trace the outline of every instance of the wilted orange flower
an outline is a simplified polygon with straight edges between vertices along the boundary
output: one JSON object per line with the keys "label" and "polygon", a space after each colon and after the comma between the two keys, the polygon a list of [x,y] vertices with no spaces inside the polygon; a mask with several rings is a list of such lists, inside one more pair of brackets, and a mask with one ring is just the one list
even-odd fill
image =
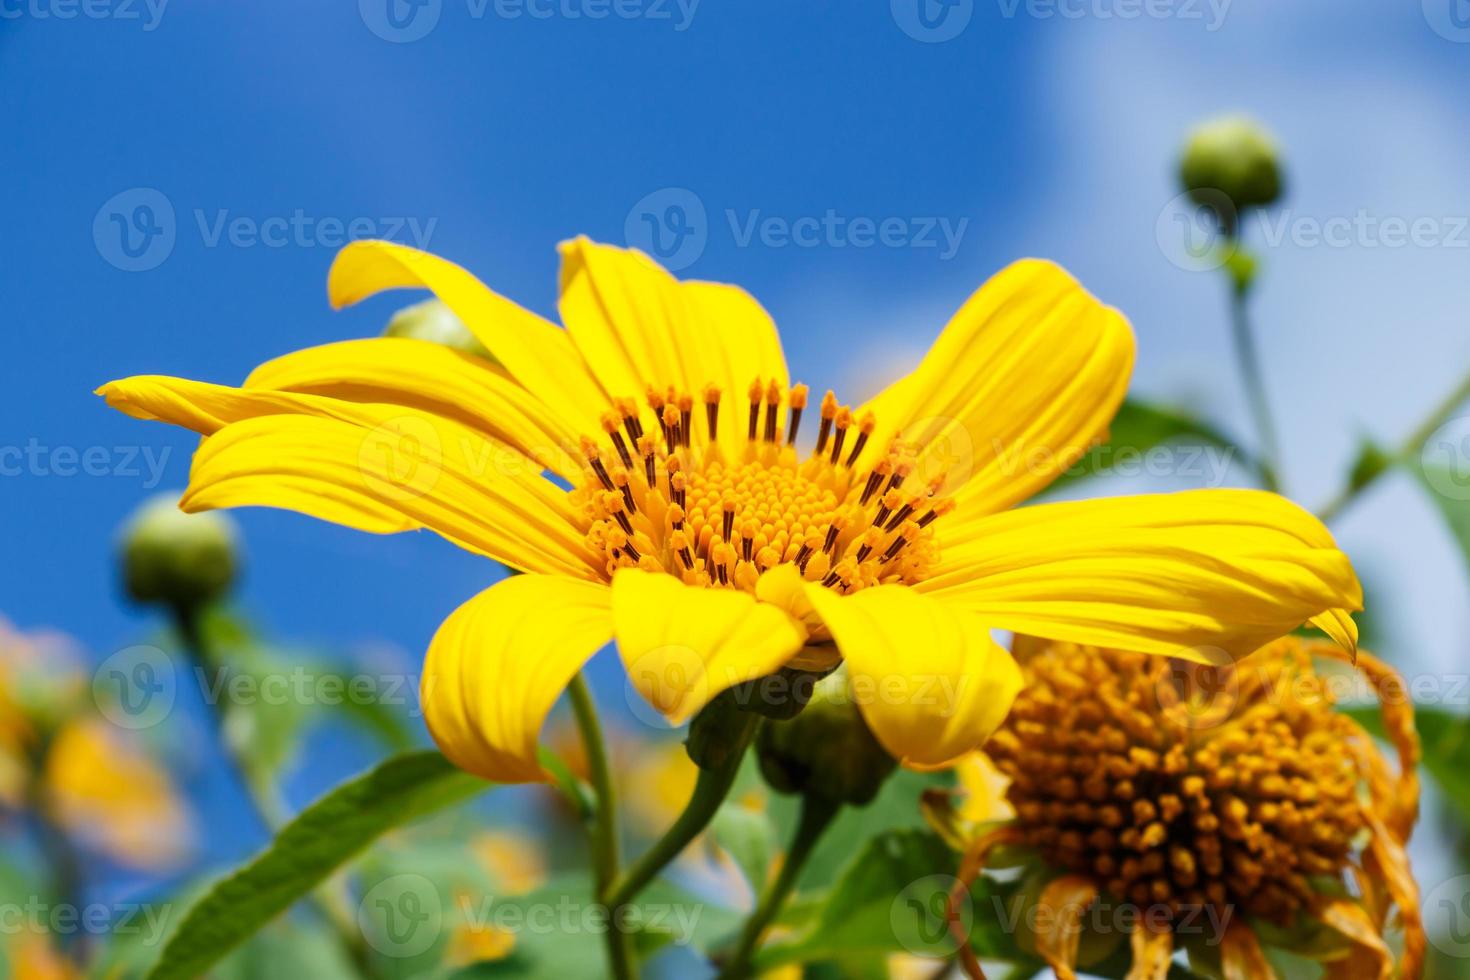
{"label": "wilted orange flower", "polygon": [[1323,959],[1328,977],[1389,977],[1395,964],[1384,936],[1393,919],[1404,935],[1401,977],[1418,977],[1426,948],[1417,892],[1405,849],[1418,811],[1418,740],[1403,683],[1389,667],[1360,651],[1356,666],[1379,694],[1384,727],[1399,752],[1396,774],[1362,725],[1336,708],[1333,690],[1313,658],[1340,659],[1338,649],[1289,636],[1238,663],[1207,667],[1127,652],[1058,643],[1031,643],[1022,665],[1028,681],[1007,720],[984,750],[1007,780],[1004,797],[1010,813],[980,830],[968,846],[961,878],[972,881],[997,847],[1036,855],[1037,871],[1035,949],[1064,980],[1072,978],[1085,949],[1090,908],[1121,903],[1138,912],[1131,936],[1134,978],[1162,977],[1177,941],[1209,972],[1256,980],[1276,976],[1262,952],[1262,944],[1295,945],[1297,952]]}

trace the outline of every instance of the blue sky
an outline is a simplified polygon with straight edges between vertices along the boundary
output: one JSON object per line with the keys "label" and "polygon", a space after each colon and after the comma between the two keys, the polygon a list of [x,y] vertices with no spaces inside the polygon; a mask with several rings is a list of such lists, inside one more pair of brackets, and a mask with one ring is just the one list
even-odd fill
{"label": "blue sky", "polygon": [[[0,395],[0,446],[27,451],[21,474],[0,476],[6,560],[0,568],[0,612],[20,625],[65,627],[100,657],[139,640],[154,624],[119,600],[112,570],[113,529],[153,489],[183,486],[193,437],[112,414],[90,393],[103,380],[155,372],[233,383],[264,359],[307,345],[376,333],[409,293],[331,313],[323,284],[336,245],[349,227],[428,246],[540,313],[554,315],[557,242],[575,234],[648,245],[644,214],[697,218],[682,274],[741,282],[780,322],[795,377],[858,395],[915,362],[951,311],[990,273],[1022,254],[1055,257],[1133,320],[1140,340],[1137,391],[1191,404],[1242,433],[1247,423],[1228,357],[1223,288],[1217,277],[1180,267],[1159,229],[1175,192],[1172,163],[1182,131],[1201,116],[1240,108],[1262,118],[1284,144],[1290,191],[1283,224],[1247,227],[1265,262],[1255,310],[1289,456],[1289,488],[1309,505],[1331,495],[1361,433],[1396,440],[1470,364],[1470,235],[1455,220],[1470,213],[1470,106],[1464,101],[1470,43],[1448,3],[1202,0],[934,0],[866,4],[647,0],[430,0],[390,21],[383,0],[249,3],[0,0],[0,103],[4,112],[0,303],[8,343]],[[299,641],[389,647],[411,665],[444,614],[497,576],[495,569],[425,534],[376,539],[286,513],[240,513],[249,551],[240,604],[277,635]],[[1393,479],[1339,525],[1348,548],[1381,586],[1401,663],[1426,667],[1464,661],[1466,573],[1421,495]],[[1393,247],[1379,231],[1354,231],[1343,244],[1312,242],[1311,226],[1356,216],[1435,219],[1433,242]],[[786,241],[779,229],[820,226],[814,240]],[[863,222],[890,227],[888,239],[864,245]],[[118,219],[142,251],[124,250]]]}

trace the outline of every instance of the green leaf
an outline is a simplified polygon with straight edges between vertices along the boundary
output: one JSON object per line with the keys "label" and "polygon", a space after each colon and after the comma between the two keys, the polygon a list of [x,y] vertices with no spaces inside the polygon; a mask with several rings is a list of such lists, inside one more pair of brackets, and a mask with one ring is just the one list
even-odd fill
{"label": "green leaf", "polygon": [[[818,843],[802,874],[798,887],[807,888],[829,884],[848,868],[852,859],[854,842],[867,840],[884,831],[905,828],[922,828],[924,824],[920,802],[925,789],[953,784],[953,772],[926,773],[900,769],[889,778],[876,798],[865,807],[845,807]],[[778,839],[788,840],[794,827],[797,807],[795,797],[778,797],[772,804],[772,817],[777,817]]]}
{"label": "green leaf", "polygon": [[[1227,461],[1250,467],[1255,465],[1245,452],[1223,433],[1186,412],[1129,398],[1123,403],[1111,424],[1108,439],[1085,454],[1049,487],[1051,492],[1088,478],[1116,473],[1126,474],[1130,468],[1140,466],[1149,452],[1167,444],[1183,444],[1210,447],[1223,451]],[[1181,456],[1177,462],[1182,470],[1188,461]],[[1201,475],[1211,475],[1203,470],[1204,460],[1200,460]]]}
{"label": "green leaf", "polygon": [[[943,957],[955,950],[945,918],[945,897],[952,885],[957,856],[934,834],[924,829],[885,831],[869,840],[826,893],[821,910],[793,939],[766,946],[756,958],[757,972],[800,962],[870,959],[894,952]],[[973,895],[971,940],[983,956],[1013,960],[1025,958],[1004,928],[993,899],[1000,893],[987,881],[982,881]]]}
{"label": "green leaf", "polygon": [[765,884],[776,847],[774,840],[775,829],[770,818],[765,812],[752,809],[738,803],[726,802],[720,808],[711,824],[711,831],[714,843],[728,853],[742,873],[754,893],[759,894]]}
{"label": "green leaf", "polygon": [[1442,516],[1458,545],[1462,555],[1470,564],[1470,479],[1455,466],[1427,462],[1417,454],[1405,463],[1415,475]]}
{"label": "green leaf", "polygon": [[[483,903],[473,912],[474,926],[506,928],[516,936],[514,951],[504,959],[472,965],[452,975],[454,980],[482,980],[499,977],[515,977],[530,980],[561,980],[566,977],[599,976],[605,975],[605,911],[591,896],[592,884],[587,874],[566,875],[528,894]],[[693,955],[739,927],[738,914],[709,904],[660,879],[649,886],[631,905],[640,929],[634,941],[642,957],[671,946],[686,947]]]}
{"label": "green leaf", "polygon": [[341,941],[324,927],[314,927],[303,923],[282,921],[263,931],[224,958],[210,974],[211,980],[254,980],[267,977],[310,977],[314,980],[355,980],[358,976],[350,960],[344,953]]}
{"label": "green leaf", "polygon": [[246,939],[386,832],[426,814],[465,800],[490,785],[457,769],[437,752],[425,751],[398,756],[335,789],[300,813],[255,859],[211,888],[186,916],[149,974],[150,980],[187,980],[200,975],[223,955]]}
{"label": "green leaf", "polygon": [[1390,453],[1374,442],[1365,437],[1360,439],[1358,454],[1349,471],[1349,489],[1355,492],[1364,488],[1375,480],[1394,464]]}

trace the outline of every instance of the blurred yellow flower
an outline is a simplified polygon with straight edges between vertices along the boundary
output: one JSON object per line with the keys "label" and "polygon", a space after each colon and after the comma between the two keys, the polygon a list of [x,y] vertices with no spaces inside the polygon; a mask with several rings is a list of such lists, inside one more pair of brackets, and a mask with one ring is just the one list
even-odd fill
{"label": "blurred yellow flower", "polygon": [[[502,960],[513,952],[516,942],[515,932],[490,923],[475,922],[468,917],[457,922],[451,930],[442,958],[443,966],[453,969],[463,968],[475,963]],[[462,909],[470,909],[473,904],[469,893],[461,891],[455,895],[455,906]]]}
{"label": "blurred yellow flower", "polygon": [[82,971],[59,951],[48,934],[34,931],[23,931],[10,935],[4,946],[4,961],[7,966],[10,980],[79,980],[83,975]]}
{"label": "blurred yellow flower", "polygon": [[105,721],[88,719],[70,722],[56,736],[47,757],[44,779],[51,805],[64,826],[78,839],[124,863],[143,869],[173,866],[186,856],[191,842],[191,826],[187,808],[175,790],[168,772]]}
{"label": "blurred yellow flower", "polygon": [[650,833],[660,833],[688,802],[698,775],[698,769],[690,759],[682,742],[670,738],[630,746],[626,756],[631,756],[629,764],[624,767],[622,794],[634,825]]}
{"label": "blurred yellow flower", "polygon": [[[678,281],[643,254],[577,239],[562,246],[561,328],[501,297],[454,263],[391,242],[357,241],[341,251],[329,275],[329,297],[338,308],[397,287],[429,288],[472,331],[496,362],[421,340],[385,337],[310,348],[260,366],[239,389],[153,375],[116,381],[99,389],[111,405],[134,416],[180,424],[204,435],[181,506],[188,511],[251,505],[283,507],[373,533],[426,529],[522,572],[472,598],[447,619],[430,645],[422,693],[428,726],[444,753],[465,769],[501,782],[545,779],[537,754],[538,731],[563,688],[595,651],[616,639],[632,685],[677,725],[723,690],[791,664],[826,668],[844,659],[872,732],[892,756],[918,767],[945,765],[981,745],[1002,719],[1021,682],[1015,663],[992,639],[993,628],[1180,656],[1205,645],[1239,657],[1311,620],[1351,649],[1361,594],[1353,570],[1322,523],[1280,497],[1250,490],[1215,490],[1012,508],[1047,485],[1104,435],[1129,383],[1135,344],[1129,323],[1053,263],[1026,259],[1001,271],[963,304],[918,368],[855,410],[829,392],[808,410],[808,387],[792,383],[773,321],[748,294],[730,285]],[[802,420],[818,430],[813,452],[795,446]]]}
{"label": "blurred yellow flower", "polygon": [[144,752],[135,734],[114,727],[97,714],[81,663],[69,638],[51,632],[21,633],[0,619],[0,803],[12,808],[40,807],[74,839],[130,866],[147,869],[171,866],[184,857],[191,840],[190,816],[166,769]]}
{"label": "blurred yellow flower", "polygon": [[504,895],[517,895],[529,892],[545,883],[547,875],[545,856],[540,842],[529,835],[507,830],[486,830],[475,834],[470,841],[470,851],[497,884]]}

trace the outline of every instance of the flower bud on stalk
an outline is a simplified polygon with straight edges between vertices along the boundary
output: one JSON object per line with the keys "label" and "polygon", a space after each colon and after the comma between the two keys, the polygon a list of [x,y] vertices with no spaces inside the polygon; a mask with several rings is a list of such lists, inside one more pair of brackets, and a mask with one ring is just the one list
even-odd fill
{"label": "flower bud on stalk", "polygon": [[443,301],[436,299],[430,299],[400,309],[390,320],[384,331],[384,336],[423,340],[492,361],[494,357]]}
{"label": "flower bud on stalk", "polygon": [[1224,233],[1232,239],[1236,235],[1240,215],[1248,208],[1269,205],[1280,197],[1282,182],[1277,151],[1273,140],[1266,131],[1251,119],[1241,116],[1223,116],[1205,122],[1194,129],[1188,136],[1180,164],[1180,179],[1184,189],[1195,202],[1214,211]]}
{"label": "flower bud on stalk", "polygon": [[897,763],[877,742],[854,702],[844,667],[817,681],[806,709],[791,721],[766,723],[757,737],[757,754],[764,779],[778,792],[801,795],[839,804],[865,805],[874,798]]}
{"label": "flower bud on stalk", "polygon": [[162,604],[174,609],[195,609],[224,595],[236,579],[238,562],[237,531],[233,521],[219,513],[186,514],[178,508],[177,497],[167,493],[144,503],[125,524],[121,544],[122,571],[128,596],[140,604]]}

